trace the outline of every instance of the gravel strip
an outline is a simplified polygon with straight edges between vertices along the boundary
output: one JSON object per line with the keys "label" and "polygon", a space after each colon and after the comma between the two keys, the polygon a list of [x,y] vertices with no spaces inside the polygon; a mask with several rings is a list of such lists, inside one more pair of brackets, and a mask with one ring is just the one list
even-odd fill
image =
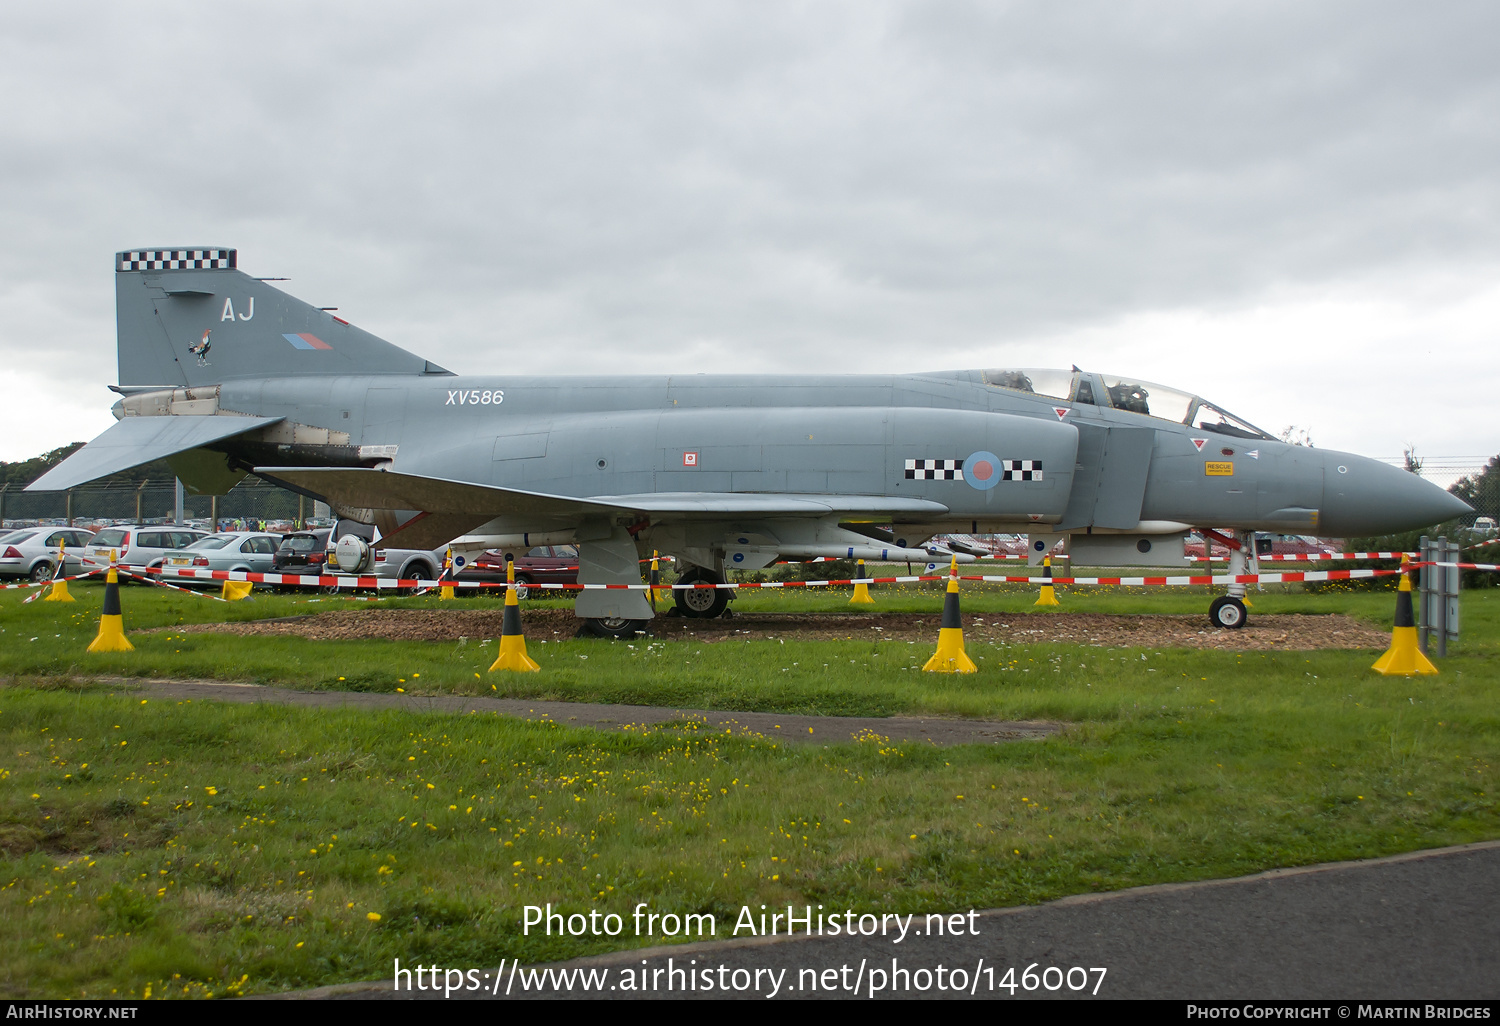
{"label": "gravel strip", "polygon": [[[964,618],[966,640],[995,643],[1061,643],[1108,647],[1163,647],[1234,650],[1385,649],[1391,636],[1343,615],[1259,615],[1252,612],[1246,628],[1221,631],[1208,626],[1206,615],[1124,615],[1081,613],[1036,613],[969,615]],[[500,635],[502,614],[499,610],[415,610],[370,608],[264,621],[173,626],[173,632],[295,636],[316,640],[383,640],[455,641],[461,638],[495,638]],[[874,637],[935,642],[940,620],[939,614],[808,613],[804,614],[753,613],[713,620],[658,617],[647,630],[652,637],[710,643],[728,640],[773,637],[800,640],[831,640]],[[570,609],[525,610],[523,620],[527,638],[565,638],[575,636],[580,625]]]}

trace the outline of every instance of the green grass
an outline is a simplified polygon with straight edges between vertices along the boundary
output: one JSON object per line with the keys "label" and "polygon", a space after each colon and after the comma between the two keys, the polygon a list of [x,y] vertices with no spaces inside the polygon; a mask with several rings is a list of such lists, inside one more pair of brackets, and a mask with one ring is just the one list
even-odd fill
{"label": "green grass", "polygon": [[[97,589],[79,588],[78,608],[0,599],[0,778],[0,913],[0,992],[7,996],[191,995],[261,992],[388,976],[392,960],[485,968],[505,958],[552,959],[660,940],[521,937],[520,906],[550,902],[566,910],[716,912],[723,937],[741,906],[807,904],[871,911],[941,911],[1040,901],[1068,894],[1382,854],[1499,836],[1494,767],[1500,724],[1494,701],[1498,602],[1490,592],[1465,593],[1465,640],[1437,678],[1389,679],[1368,672],[1374,652],[1267,653],[972,644],[981,672],[960,678],[916,672],[930,647],[892,641],[532,642],[541,674],[487,675],[491,645],[283,641],[135,633],[136,654],[84,656],[99,610]],[[872,740],[822,749],[710,733],[690,726],[611,734],[489,717],[142,701],[119,688],[59,683],[69,677],[107,674],[265,680],[305,686],[476,692],[810,712],[924,712],[1066,720],[1074,726],[1046,742],[942,749]],[[126,590],[127,627],[320,610],[281,596],[229,607],[163,591]],[[1256,595],[1256,612],[1339,611],[1388,624],[1391,593]],[[1065,609],[1203,612],[1204,596],[1158,591],[1143,596],[1064,594]],[[971,589],[967,612],[1028,609],[1027,594]],[[804,609],[840,596],[748,594],[740,607]],[[906,603],[936,614],[940,595],[880,593],[882,610]]]}

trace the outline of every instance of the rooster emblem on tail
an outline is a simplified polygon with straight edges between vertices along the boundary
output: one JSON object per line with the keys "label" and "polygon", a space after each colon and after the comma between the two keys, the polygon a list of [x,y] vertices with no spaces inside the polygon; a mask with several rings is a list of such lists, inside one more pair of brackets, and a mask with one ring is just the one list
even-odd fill
{"label": "rooster emblem on tail", "polygon": [[211,347],[210,337],[211,329],[204,332],[199,342],[195,345],[189,345],[188,351],[197,356],[197,361],[199,366],[207,366],[208,362],[207,357]]}

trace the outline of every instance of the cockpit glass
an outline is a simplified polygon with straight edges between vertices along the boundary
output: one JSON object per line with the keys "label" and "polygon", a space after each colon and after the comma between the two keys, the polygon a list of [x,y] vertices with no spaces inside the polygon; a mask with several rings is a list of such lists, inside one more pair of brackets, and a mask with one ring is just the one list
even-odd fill
{"label": "cockpit glass", "polygon": [[1271,440],[1271,436],[1245,421],[1216,407],[1205,401],[1201,401],[1193,414],[1191,425],[1197,429],[1240,437]]}
{"label": "cockpit glass", "polygon": [[983,372],[984,381],[989,385],[1067,401],[1071,396],[1073,377],[1072,371],[1049,369],[990,369]]}
{"label": "cockpit glass", "polygon": [[1195,396],[1153,383],[1103,374],[1102,379],[1111,405],[1116,409],[1148,415],[1179,423],[1185,423]]}

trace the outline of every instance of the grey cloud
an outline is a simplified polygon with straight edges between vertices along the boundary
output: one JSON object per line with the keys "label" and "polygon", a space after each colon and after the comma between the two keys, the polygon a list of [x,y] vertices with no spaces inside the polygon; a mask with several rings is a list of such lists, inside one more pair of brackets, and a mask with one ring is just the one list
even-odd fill
{"label": "grey cloud", "polygon": [[95,360],[111,354],[110,253],[127,245],[236,244],[250,273],[290,275],[292,290],[455,369],[655,369],[943,366],[946,352],[1010,346],[1146,310],[1242,305],[1285,285],[1312,288],[1486,267],[1500,262],[1495,186],[1497,71],[1491,51],[1500,11],[1486,4],[949,4],[197,5],[24,10],[11,17],[0,45],[0,84],[15,101],[0,113],[0,347],[46,332],[58,352]]}

